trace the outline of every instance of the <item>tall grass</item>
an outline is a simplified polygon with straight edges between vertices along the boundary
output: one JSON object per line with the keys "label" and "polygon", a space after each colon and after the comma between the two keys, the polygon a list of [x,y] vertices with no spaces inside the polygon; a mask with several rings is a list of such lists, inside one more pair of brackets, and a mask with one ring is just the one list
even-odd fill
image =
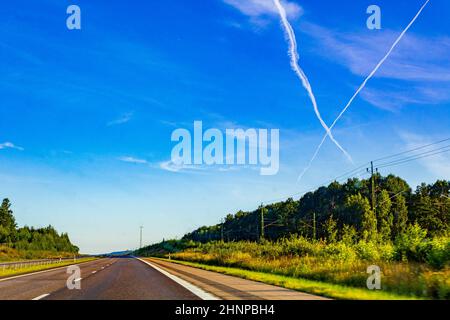
{"label": "tall grass", "polygon": [[84,258],[76,259],[76,262],[72,261],[64,261],[57,263],[53,263],[41,265],[32,265],[34,266],[25,265],[22,267],[15,269],[0,269],[0,279],[3,278],[15,276],[35,272],[52,269],[86,262],[94,260],[98,258],[92,257],[88,257]]}
{"label": "tall grass", "polygon": [[172,257],[176,259],[213,265],[225,266],[292,277],[301,278],[359,288],[366,288],[367,275],[366,270],[369,265],[378,265],[382,271],[382,290],[404,295],[437,299],[450,299],[450,267],[446,256],[447,244],[442,244],[444,240],[435,240],[436,247],[428,248],[428,253],[423,253],[427,257],[438,259],[438,264],[408,261],[405,247],[401,248],[403,252],[393,245],[367,242],[347,243],[342,242],[332,243],[308,240],[302,237],[292,237],[274,242],[267,242],[259,243],[243,241],[239,242],[212,242],[204,244],[198,244],[182,251],[173,253]]}
{"label": "tall grass", "polygon": [[65,258],[73,257],[74,253],[60,252],[53,251],[33,250],[18,250],[4,245],[0,245],[0,262],[4,262],[24,260],[37,259]]}

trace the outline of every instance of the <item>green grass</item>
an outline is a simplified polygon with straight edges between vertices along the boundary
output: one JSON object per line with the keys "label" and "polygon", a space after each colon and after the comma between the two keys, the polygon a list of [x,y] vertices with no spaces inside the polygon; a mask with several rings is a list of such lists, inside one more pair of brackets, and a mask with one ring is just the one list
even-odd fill
{"label": "green grass", "polygon": [[48,250],[25,250],[13,248],[0,244],[0,262],[11,262],[24,260],[24,261],[28,260],[49,259],[70,258],[74,256],[73,252],[50,251]]}
{"label": "green grass", "polygon": [[78,264],[90,261],[96,260],[98,258],[92,257],[88,257],[90,258],[85,258],[77,259],[75,263],[73,261],[68,261],[59,263],[55,263],[44,265],[29,266],[17,269],[8,269],[2,270],[0,267],[0,279],[3,278],[25,274],[35,272],[52,269],[60,267],[68,266],[69,265]]}
{"label": "green grass", "polygon": [[326,297],[334,299],[347,300],[409,300],[420,299],[415,297],[400,295],[388,292],[380,291],[372,291],[367,289],[353,288],[340,285],[310,280],[260,272],[241,269],[237,268],[219,266],[215,266],[204,264],[170,259],[157,258],[165,261],[207,270],[251,280],[282,287],[289,289]]}
{"label": "green grass", "polygon": [[[450,262],[445,256],[449,254],[443,249],[439,249],[438,260],[448,262],[441,268],[435,267],[427,263],[409,260],[410,256],[405,257],[398,261],[393,243],[377,243],[360,241],[356,243],[313,241],[300,237],[293,236],[275,241],[266,241],[259,243],[247,241],[233,242],[226,242],[192,243],[183,247],[178,246],[175,250],[169,251],[172,259],[200,264],[240,269],[291,278],[329,284],[366,291],[367,271],[368,266],[375,265],[381,268],[382,292],[405,297],[415,297],[420,298],[450,300]],[[143,256],[158,256],[164,258],[169,258],[167,252],[154,250],[151,252],[144,252]]]}

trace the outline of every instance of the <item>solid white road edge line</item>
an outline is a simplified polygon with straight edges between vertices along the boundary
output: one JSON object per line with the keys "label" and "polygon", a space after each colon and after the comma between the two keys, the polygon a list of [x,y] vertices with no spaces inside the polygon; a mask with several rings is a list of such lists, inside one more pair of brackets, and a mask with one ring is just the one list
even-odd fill
{"label": "solid white road edge line", "polygon": [[50,295],[51,294],[43,294],[39,296],[32,299],[33,300],[40,300]]}
{"label": "solid white road edge line", "polygon": [[161,273],[168,277],[194,294],[203,300],[219,300],[221,299],[217,297],[188,282],[158,267],[151,263],[140,258],[134,257],[138,260],[150,266]]}

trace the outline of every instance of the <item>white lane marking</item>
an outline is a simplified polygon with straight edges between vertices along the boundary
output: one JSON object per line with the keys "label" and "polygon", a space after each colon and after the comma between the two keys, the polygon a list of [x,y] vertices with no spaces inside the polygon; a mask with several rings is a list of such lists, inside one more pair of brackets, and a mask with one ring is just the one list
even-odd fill
{"label": "white lane marking", "polygon": [[75,265],[79,265],[86,264],[88,263],[97,261],[98,260],[94,260],[92,261],[88,261],[80,263],[70,264],[72,265],[67,265],[62,267],[54,268],[46,270],[39,271],[37,272],[29,273],[21,275],[14,276],[6,278],[0,279],[0,282],[11,280],[13,280],[19,278],[35,275],[43,273],[65,269],[70,266]]}
{"label": "white lane marking", "polygon": [[161,273],[185,288],[203,300],[219,300],[221,299],[217,297],[192,284],[174,275],[173,275],[149,262],[139,258],[135,258],[138,260],[150,266]]}
{"label": "white lane marking", "polygon": [[39,296],[32,299],[33,300],[40,300],[50,295],[51,294],[46,293],[48,294],[43,294]]}
{"label": "white lane marking", "polygon": [[94,274],[98,271],[92,271],[92,274]]}

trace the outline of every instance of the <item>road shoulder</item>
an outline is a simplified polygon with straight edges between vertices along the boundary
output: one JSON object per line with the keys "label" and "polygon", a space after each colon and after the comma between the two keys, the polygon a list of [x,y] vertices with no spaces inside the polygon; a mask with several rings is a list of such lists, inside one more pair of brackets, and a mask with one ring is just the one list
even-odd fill
{"label": "road shoulder", "polygon": [[219,273],[200,269],[163,260],[154,258],[143,259],[170,273],[222,299],[229,300],[327,300],[327,298],[287,289],[280,287],[259,282],[240,278]]}

